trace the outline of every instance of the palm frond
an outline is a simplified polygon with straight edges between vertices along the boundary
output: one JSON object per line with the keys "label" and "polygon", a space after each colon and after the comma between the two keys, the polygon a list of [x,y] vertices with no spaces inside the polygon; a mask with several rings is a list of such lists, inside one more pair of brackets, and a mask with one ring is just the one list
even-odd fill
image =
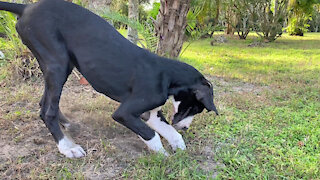
{"label": "palm frond", "polygon": [[137,21],[130,20],[129,18],[119,13],[108,10],[99,10],[101,11],[97,12],[100,16],[108,20],[120,22],[129,26],[132,28],[137,29],[138,33],[142,36],[142,39],[139,39],[139,42],[143,48],[147,49],[152,52],[156,52],[157,45],[158,39],[155,35],[154,29],[152,24],[151,23],[147,21],[143,24]]}

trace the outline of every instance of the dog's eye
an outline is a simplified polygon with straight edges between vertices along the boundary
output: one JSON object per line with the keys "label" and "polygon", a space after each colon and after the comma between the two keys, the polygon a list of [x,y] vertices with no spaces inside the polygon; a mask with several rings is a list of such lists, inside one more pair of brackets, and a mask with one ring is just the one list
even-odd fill
{"label": "dog's eye", "polygon": [[192,112],[195,114],[202,112],[201,111],[199,107],[198,106],[194,106]]}
{"label": "dog's eye", "polygon": [[209,81],[207,81],[208,86],[211,88],[213,86],[211,82]]}
{"label": "dog's eye", "polygon": [[202,81],[202,84],[208,86],[209,88],[213,87],[212,83],[208,80],[204,78]]}

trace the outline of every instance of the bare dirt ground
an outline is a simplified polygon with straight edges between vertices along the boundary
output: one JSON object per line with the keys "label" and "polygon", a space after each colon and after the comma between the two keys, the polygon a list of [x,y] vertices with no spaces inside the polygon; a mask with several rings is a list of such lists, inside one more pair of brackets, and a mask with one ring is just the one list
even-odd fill
{"label": "bare dirt ground", "polygon": [[[43,91],[43,87],[42,83],[13,83],[9,85],[4,83],[0,84],[0,179],[49,179],[75,177],[78,175],[87,179],[122,179],[122,174],[131,164],[135,160],[148,152],[142,141],[132,132],[112,120],[111,115],[117,107],[117,103],[102,95],[96,92],[89,86],[80,85],[72,76],[66,84],[64,88],[60,106],[61,110],[72,122],[72,127],[66,132],[73,137],[76,143],[80,144],[86,150],[87,154],[85,158],[74,160],[67,159],[60,154],[51,135],[39,117],[39,107],[38,103],[41,97]],[[258,88],[254,85],[246,83],[232,83],[220,78],[213,77],[209,79],[216,84],[216,96],[226,96],[232,92],[241,93],[251,92],[258,93],[264,89]],[[213,160],[213,153],[210,146],[204,145],[200,148],[199,154],[205,156],[204,163],[199,165],[205,170],[212,171],[216,168],[216,164]],[[223,108],[222,105],[218,108]]]}
{"label": "bare dirt ground", "polygon": [[[68,81],[63,91],[60,107],[62,111],[72,122],[72,127],[66,132],[74,138],[74,140],[85,148],[88,154],[86,160],[100,159],[99,168],[94,164],[90,165],[86,163],[88,167],[83,167],[81,173],[85,175],[88,179],[102,179],[118,177],[120,172],[127,166],[127,162],[140,156],[144,151],[144,144],[130,131],[115,122],[111,119],[111,115],[118,105],[117,103],[100,94],[96,93],[90,86],[82,86],[74,81]],[[38,115],[39,110],[39,106],[37,102],[40,98],[43,91],[43,86],[39,83],[31,85],[19,85],[12,87],[6,87],[6,92],[1,91],[0,132],[0,169],[1,179],[11,179],[15,178],[22,179],[28,179],[33,177],[38,177],[41,173],[46,174],[41,167],[47,167],[48,162],[56,165],[65,158],[57,152],[58,151],[51,135]],[[35,97],[30,101],[27,97]],[[17,98],[17,102],[10,101]]]}

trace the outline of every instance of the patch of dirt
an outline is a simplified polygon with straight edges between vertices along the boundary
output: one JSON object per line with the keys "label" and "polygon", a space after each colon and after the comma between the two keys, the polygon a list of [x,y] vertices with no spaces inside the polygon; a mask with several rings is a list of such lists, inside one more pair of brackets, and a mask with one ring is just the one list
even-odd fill
{"label": "patch of dirt", "polygon": [[231,93],[229,92],[246,93],[252,93],[256,94],[261,92],[265,90],[270,90],[270,87],[266,86],[262,86],[246,82],[244,82],[236,80],[228,80],[221,77],[211,76],[206,76],[208,80],[212,82],[214,87],[217,91],[217,93],[224,94],[224,92]]}
{"label": "patch of dirt", "polygon": [[[78,85],[78,81],[73,80],[69,80],[66,84],[64,88],[60,106],[61,110],[72,123],[72,126],[65,132],[86,150],[87,156],[82,160],[93,163],[86,163],[82,166],[72,168],[75,173],[79,172],[87,179],[107,179],[121,177],[121,172],[135,159],[141,156],[146,151],[144,143],[140,141],[138,137],[130,131],[111,119],[111,114],[119,104],[96,92],[89,86]],[[40,167],[46,167],[51,163],[50,171],[56,171],[61,172],[69,160],[60,155],[52,137],[39,116],[39,105],[35,102],[39,102],[43,88],[42,84],[22,85],[11,86],[7,85],[6,89],[0,90],[0,161],[0,179],[36,179],[44,174],[55,176],[56,172],[49,173]],[[29,102],[28,97],[37,97],[33,102]],[[8,103],[11,99],[17,100],[16,102]],[[18,97],[21,93],[24,97]]]}
{"label": "patch of dirt", "polygon": [[211,76],[206,76],[208,80],[212,82],[214,90],[215,104],[221,114],[226,108],[230,106],[234,106],[241,110],[245,110],[259,108],[268,104],[272,105],[271,99],[268,92],[272,91],[272,88],[268,86],[264,86],[247,82],[240,81],[236,79],[226,79],[221,77]]}
{"label": "patch of dirt", "polygon": [[251,43],[247,46],[250,47],[265,47],[265,43],[260,41],[255,41]]}
{"label": "patch of dirt", "polygon": [[221,167],[222,165],[223,164],[217,163],[214,159],[214,151],[210,145],[212,143],[208,143],[208,145],[205,145],[200,151],[199,154],[201,154],[201,157],[202,155],[204,159],[203,161],[199,163],[200,168],[206,172],[207,173],[212,173],[211,178],[214,179],[217,177],[218,173],[218,167]]}

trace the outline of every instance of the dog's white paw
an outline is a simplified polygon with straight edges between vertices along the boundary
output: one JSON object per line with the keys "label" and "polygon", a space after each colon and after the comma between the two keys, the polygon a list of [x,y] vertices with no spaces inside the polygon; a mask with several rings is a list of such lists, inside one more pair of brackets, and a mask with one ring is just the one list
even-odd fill
{"label": "dog's white paw", "polygon": [[69,138],[65,137],[59,141],[58,146],[59,151],[67,157],[70,158],[77,158],[84,157],[86,154],[82,147],[81,146],[74,143],[69,139]]}
{"label": "dog's white paw", "polygon": [[156,132],[155,131],[155,136],[151,139],[147,141],[143,139],[143,138],[139,136],[142,141],[147,145],[149,149],[155,152],[160,153],[166,156],[170,155],[167,152],[164,148],[161,142],[161,140],[159,134]]}
{"label": "dog's white paw", "polygon": [[186,148],[186,146],[181,134],[178,134],[174,139],[170,139],[169,143],[174,151],[176,151],[178,149],[185,150]]}
{"label": "dog's white paw", "polygon": [[66,157],[71,158],[77,158],[84,157],[86,154],[82,147],[78,145],[75,145],[77,146],[67,149],[59,149],[60,153],[64,154]]}

